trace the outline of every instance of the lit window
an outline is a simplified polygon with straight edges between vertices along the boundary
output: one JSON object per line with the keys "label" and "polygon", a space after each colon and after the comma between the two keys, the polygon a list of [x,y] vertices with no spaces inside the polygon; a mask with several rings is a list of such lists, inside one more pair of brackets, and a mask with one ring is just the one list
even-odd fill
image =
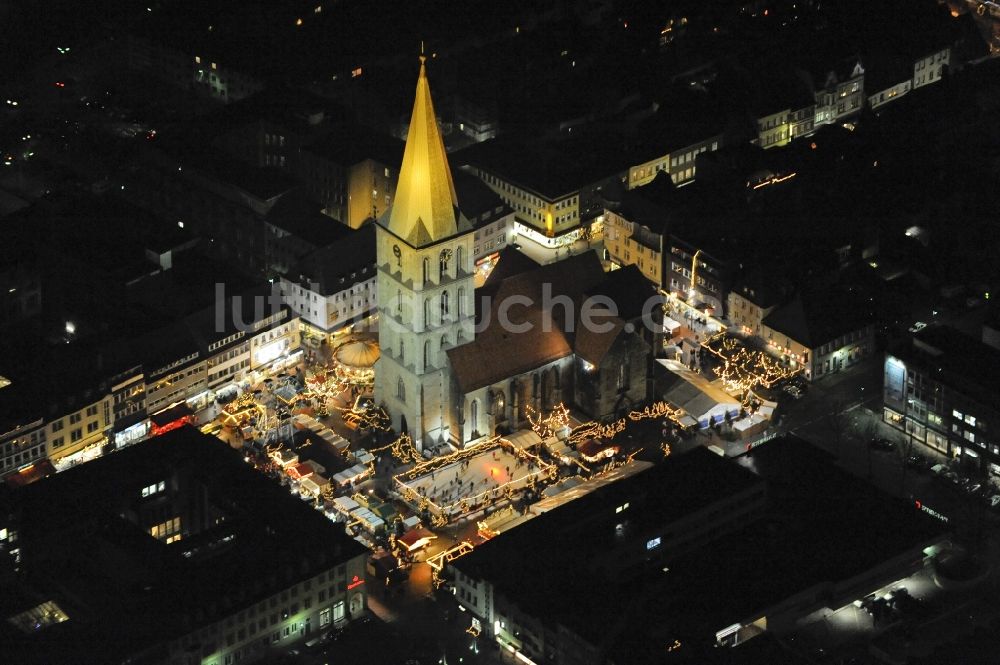
{"label": "lit window", "polygon": [[143,488],[141,492],[143,497],[147,497],[165,491],[165,481],[160,481],[160,482],[151,484],[151,485]]}
{"label": "lit window", "polygon": [[195,55],[194,58],[196,64],[201,64],[201,60],[200,56]]}

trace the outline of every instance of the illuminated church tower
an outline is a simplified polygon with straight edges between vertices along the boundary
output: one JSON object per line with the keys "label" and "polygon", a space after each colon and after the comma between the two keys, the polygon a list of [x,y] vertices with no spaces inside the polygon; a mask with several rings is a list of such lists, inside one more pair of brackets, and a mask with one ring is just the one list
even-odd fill
{"label": "illuminated church tower", "polygon": [[425,68],[425,59],[422,55],[414,105],[393,205],[377,222],[377,244],[380,358],[376,365],[375,402],[388,408],[394,429],[410,433],[418,448],[449,439],[451,433],[450,382],[446,349],[470,342],[474,335],[473,228],[469,221],[461,215],[443,142],[437,123]]}

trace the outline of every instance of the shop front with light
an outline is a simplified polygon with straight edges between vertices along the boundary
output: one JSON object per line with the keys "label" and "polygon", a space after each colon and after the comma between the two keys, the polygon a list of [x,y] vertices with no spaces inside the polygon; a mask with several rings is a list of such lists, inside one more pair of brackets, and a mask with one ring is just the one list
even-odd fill
{"label": "shop front with light", "polygon": [[116,449],[120,449],[129,445],[140,442],[148,436],[151,429],[151,425],[149,419],[145,419],[140,422],[134,424],[120,431],[113,434],[113,441]]}
{"label": "shop front with light", "polygon": [[186,399],[187,405],[194,411],[199,411],[206,408],[211,402],[214,396],[214,391],[206,390]]}
{"label": "shop front with light", "polygon": [[334,322],[331,328],[322,328],[301,318],[300,330],[305,344],[315,349],[323,343],[334,345],[344,342],[356,333],[371,331],[375,329],[378,319],[377,310],[372,310],[365,315],[347,318],[338,323]]}
{"label": "shop front with light", "polygon": [[569,245],[577,241],[581,236],[582,228],[578,227],[560,234],[550,236],[543,233],[532,227],[515,221],[514,226],[514,237],[513,241],[516,242],[518,236],[523,236],[536,243],[544,247],[553,249]]}
{"label": "shop front with light", "polygon": [[276,374],[278,374],[301,363],[306,353],[300,348],[292,352],[277,356],[264,365],[258,368],[249,374],[249,379],[250,383],[258,383]]}
{"label": "shop front with light", "polygon": [[477,277],[480,280],[485,281],[496,266],[499,259],[499,252],[494,252],[476,261],[475,269]]}
{"label": "shop front with light", "polygon": [[188,406],[186,402],[178,402],[150,416],[149,420],[151,424],[150,437],[156,437],[181,427],[194,421],[194,415],[192,409]]}
{"label": "shop front with light", "polygon": [[265,365],[275,360],[285,352],[289,346],[288,339],[280,339],[262,346],[254,352],[254,361],[256,365]]}
{"label": "shop front with light", "polygon": [[108,442],[108,437],[103,437],[97,441],[88,445],[82,449],[61,457],[52,461],[53,465],[58,473],[76,465],[83,463],[99,458],[103,455],[105,446]]}

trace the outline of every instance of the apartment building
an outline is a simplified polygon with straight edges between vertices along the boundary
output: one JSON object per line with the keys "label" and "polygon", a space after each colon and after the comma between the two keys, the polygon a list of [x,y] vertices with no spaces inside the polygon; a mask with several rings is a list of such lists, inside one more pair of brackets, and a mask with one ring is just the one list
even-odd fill
{"label": "apartment building", "polygon": [[284,303],[299,316],[303,330],[309,337],[330,341],[338,332],[350,330],[353,325],[365,323],[376,311],[375,228],[370,224],[350,233],[340,242],[315,252],[302,261],[295,271],[295,278],[283,277],[280,283]]}
{"label": "apartment building", "polygon": [[884,367],[883,420],[906,435],[914,452],[925,446],[937,452],[959,459],[980,473],[993,477],[1000,476],[1000,397],[993,381],[1000,368],[1000,351],[955,329],[942,325],[932,325],[920,331],[887,352]]}

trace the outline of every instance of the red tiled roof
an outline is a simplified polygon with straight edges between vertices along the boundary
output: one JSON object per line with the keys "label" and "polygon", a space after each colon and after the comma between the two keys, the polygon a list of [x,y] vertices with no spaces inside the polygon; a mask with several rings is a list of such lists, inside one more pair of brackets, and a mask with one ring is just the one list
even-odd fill
{"label": "red tiled roof", "polygon": [[299,463],[288,468],[287,472],[290,477],[297,479],[304,478],[313,474],[314,470],[312,466],[303,462],[304,463]]}

